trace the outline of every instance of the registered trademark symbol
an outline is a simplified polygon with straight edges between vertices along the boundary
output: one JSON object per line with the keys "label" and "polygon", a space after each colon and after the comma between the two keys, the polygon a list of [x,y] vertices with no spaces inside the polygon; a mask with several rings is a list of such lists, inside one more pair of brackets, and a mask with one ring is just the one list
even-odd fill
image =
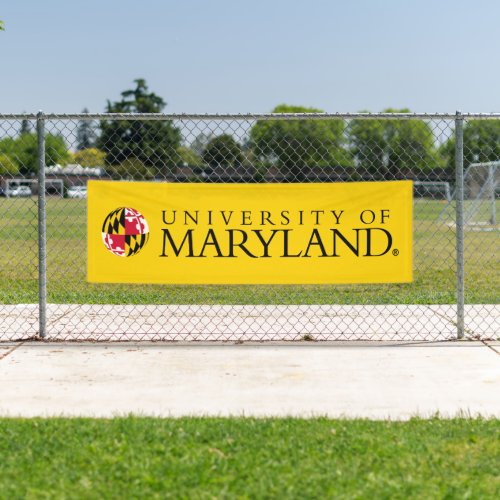
{"label": "registered trademark symbol", "polygon": [[397,249],[393,249],[392,253],[394,256],[398,256],[399,254],[399,250]]}

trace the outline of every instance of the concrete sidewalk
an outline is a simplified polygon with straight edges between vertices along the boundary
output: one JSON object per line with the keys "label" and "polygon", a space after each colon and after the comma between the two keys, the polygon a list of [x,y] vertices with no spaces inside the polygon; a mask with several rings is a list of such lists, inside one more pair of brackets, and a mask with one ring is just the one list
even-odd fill
{"label": "concrete sidewalk", "polygon": [[108,417],[130,413],[161,416],[209,415],[354,417],[404,419],[416,416],[428,417],[438,412],[442,416],[451,417],[460,413],[500,417],[500,342],[446,342],[421,344],[357,344],[321,343],[241,345],[96,344],[21,343],[0,345],[0,416],[29,416],[78,415]]}

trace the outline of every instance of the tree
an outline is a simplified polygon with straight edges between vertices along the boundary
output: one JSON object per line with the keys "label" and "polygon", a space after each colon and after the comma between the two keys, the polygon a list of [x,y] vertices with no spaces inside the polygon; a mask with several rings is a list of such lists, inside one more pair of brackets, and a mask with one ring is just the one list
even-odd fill
{"label": "tree", "polygon": [[235,168],[240,166],[243,161],[243,155],[241,147],[231,135],[223,134],[212,139],[207,145],[202,157],[205,164],[206,164],[212,169],[219,167],[225,169],[231,167]]}
{"label": "tree", "polygon": [[4,23],[4,22],[0,20],[0,31],[1,31],[5,30]]}
{"label": "tree", "polygon": [[11,157],[4,153],[0,153],[0,176],[7,175],[15,175],[19,173],[19,166]]}
{"label": "tree", "polygon": [[106,154],[96,148],[89,148],[80,150],[74,153],[74,161],[79,164],[85,167],[100,167],[104,166]]}
{"label": "tree", "polygon": [[128,158],[119,164],[114,164],[108,167],[108,172],[113,178],[135,180],[150,180],[154,178],[155,173],[152,167],[149,167],[139,160],[135,158]]}
{"label": "tree", "polygon": [[[252,128],[250,132],[250,140],[256,158],[269,166],[275,165],[284,173],[294,180],[302,180],[306,178],[306,171],[314,167],[331,168],[350,165],[351,161],[349,153],[344,147],[344,122],[338,119],[320,120],[278,120],[258,121]],[[297,106],[279,105],[274,109],[272,113],[321,113],[322,110]]]}
{"label": "tree", "polygon": [[[79,120],[77,128],[76,147],[77,151],[93,148],[95,146],[97,137],[96,126],[95,122],[92,120]],[[89,112],[87,108],[84,108],[82,113],[87,114]]]}
{"label": "tree", "polygon": [[[15,138],[5,138],[0,141],[0,152],[10,157],[19,167],[19,173],[22,175],[27,175],[38,171],[38,139],[36,134],[32,133],[27,133]],[[46,151],[45,157],[47,165],[59,164],[64,165],[71,159],[71,155],[63,138],[58,135],[47,134],[45,139]]]}
{"label": "tree", "polygon": [[[97,147],[106,153],[106,165],[113,165],[121,164],[128,159],[137,160],[147,167],[151,167],[154,174],[166,176],[169,172],[174,171],[178,160],[177,150],[181,142],[181,132],[170,121],[106,120],[101,122],[101,135],[97,142]],[[135,89],[122,92],[122,100],[113,103],[108,100],[107,113],[160,113],[164,108],[166,104],[162,98],[149,91],[144,79],[137,79]]]}
{"label": "tree", "polygon": [[[366,120],[359,119],[352,121],[349,131],[351,150],[358,166],[368,172],[380,178],[395,178],[408,171],[419,172],[426,172],[440,165],[431,126],[422,120],[410,119],[380,120],[375,118]],[[408,113],[409,109],[386,109],[384,113]]]}
{"label": "tree", "polygon": [[[464,124],[463,140],[464,142],[464,168],[466,168],[472,163],[495,161],[500,160],[500,120],[471,120]],[[455,163],[455,135],[453,134],[443,145],[440,150],[442,156],[445,164],[448,169],[453,170]]]}
{"label": "tree", "polygon": [[386,167],[386,158],[388,147],[386,133],[386,123],[380,120],[374,119],[366,120],[352,120],[349,130],[349,136],[351,144],[351,150],[358,165],[363,167],[368,171],[376,174]]}
{"label": "tree", "polygon": [[203,165],[203,161],[201,157],[191,148],[185,146],[181,146],[177,149],[177,153],[179,160],[180,164],[185,165],[192,167],[199,167]]}

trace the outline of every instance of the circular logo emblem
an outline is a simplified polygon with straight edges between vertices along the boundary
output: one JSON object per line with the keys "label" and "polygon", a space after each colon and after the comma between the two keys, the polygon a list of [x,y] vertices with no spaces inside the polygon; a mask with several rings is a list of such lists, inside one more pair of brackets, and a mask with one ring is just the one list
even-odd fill
{"label": "circular logo emblem", "polygon": [[102,231],[102,237],[104,244],[109,251],[118,256],[125,257],[129,257],[135,255],[144,247],[148,240],[149,236],[149,228],[146,220],[141,213],[132,208],[121,207],[108,214],[103,224]]}

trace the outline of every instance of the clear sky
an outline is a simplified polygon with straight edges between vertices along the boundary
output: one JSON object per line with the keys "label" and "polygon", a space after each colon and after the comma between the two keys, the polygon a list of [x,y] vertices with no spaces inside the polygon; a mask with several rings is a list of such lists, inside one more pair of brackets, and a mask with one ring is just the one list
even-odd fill
{"label": "clear sky", "polygon": [[107,99],[118,100],[121,91],[132,87],[134,78],[145,77],[150,88],[168,102],[165,112],[267,112],[280,103],[318,107],[326,111],[379,111],[387,107],[407,107],[416,112],[500,111],[500,2],[496,0],[123,0],[0,0],[0,18],[5,22],[6,32],[0,32],[0,113],[31,112],[80,112],[84,106],[92,112],[104,112]]}

